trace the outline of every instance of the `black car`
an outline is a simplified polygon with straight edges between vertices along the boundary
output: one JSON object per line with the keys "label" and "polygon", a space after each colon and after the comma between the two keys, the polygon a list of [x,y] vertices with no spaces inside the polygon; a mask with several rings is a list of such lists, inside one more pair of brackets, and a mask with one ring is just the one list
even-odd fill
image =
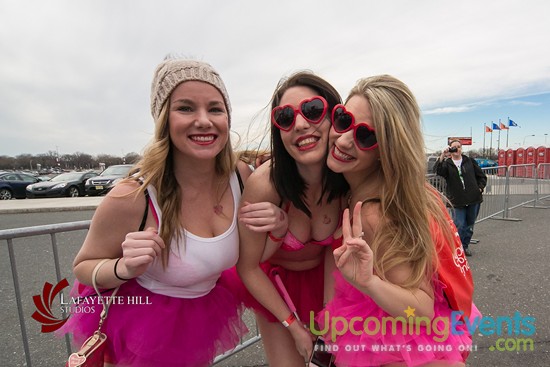
{"label": "black car", "polygon": [[94,172],[70,172],[68,173],[63,173],[54,177],[49,181],[36,183],[26,187],[26,194],[27,198],[50,197],[64,197],[62,196],[73,197],[84,196],[85,192],[84,186],[87,179],[98,175]]}
{"label": "black car", "polygon": [[13,198],[24,199],[26,196],[26,187],[31,184],[35,183],[40,181],[35,177],[24,173],[14,172],[0,172],[0,200],[8,200]]}
{"label": "black car", "polygon": [[87,180],[85,184],[85,188],[87,196],[93,196],[105,194],[111,190],[112,188],[118,181],[127,176],[128,173],[133,166],[129,164],[122,165],[116,165],[110,166],[106,169],[98,176]]}

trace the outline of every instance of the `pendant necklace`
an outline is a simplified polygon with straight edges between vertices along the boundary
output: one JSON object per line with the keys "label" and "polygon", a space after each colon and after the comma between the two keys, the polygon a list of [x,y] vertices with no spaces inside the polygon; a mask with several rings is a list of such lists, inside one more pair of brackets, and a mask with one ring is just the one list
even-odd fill
{"label": "pendant necklace", "polygon": [[225,188],[225,189],[219,197],[217,204],[214,205],[213,208],[215,214],[220,216],[221,215],[223,214],[223,205],[221,205],[221,200],[222,200],[225,193],[228,189],[230,185],[229,182],[228,182]]}
{"label": "pendant necklace", "polygon": [[215,214],[217,215],[221,215],[223,212],[223,206],[221,204],[217,204],[215,205],[214,205],[213,209]]}

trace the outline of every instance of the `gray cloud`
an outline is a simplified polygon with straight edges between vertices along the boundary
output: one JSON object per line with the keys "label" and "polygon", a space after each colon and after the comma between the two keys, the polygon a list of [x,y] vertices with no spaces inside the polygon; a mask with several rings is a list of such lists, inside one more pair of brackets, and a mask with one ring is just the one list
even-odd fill
{"label": "gray cloud", "polygon": [[344,97],[359,77],[387,72],[405,81],[415,93],[425,113],[447,115],[475,109],[477,104],[550,91],[549,48],[544,46],[550,27],[546,18],[550,4],[544,1],[446,2],[431,0],[413,3],[403,0],[382,3],[378,1],[289,1],[265,2],[248,0],[224,2],[214,1],[191,2],[171,0],[159,2],[141,1],[83,1],[57,0],[45,2],[34,0],[19,2],[0,0],[0,146],[0,154],[41,153],[59,147],[60,153],[77,152],[119,154],[142,150],[152,134],[152,121],[149,111],[149,87],[155,65],[170,51],[209,61],[219,70],[227,84],[234,110],[234,129],[243,136],[250,126],[259,130],[267,121],[259,117],[280,77],[301,69],[310,69],[331,81]]}

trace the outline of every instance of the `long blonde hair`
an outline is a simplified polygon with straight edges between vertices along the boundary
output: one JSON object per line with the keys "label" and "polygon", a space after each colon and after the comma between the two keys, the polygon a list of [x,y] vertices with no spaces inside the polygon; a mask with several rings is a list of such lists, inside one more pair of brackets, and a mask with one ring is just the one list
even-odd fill
{"label": "long blonde hair", "polygon": [[[182,200],[180,187],[175,177],[173,164],[172,145],[169,132],[169,108],[170,104],[169,97],[162,107],[160,114],[155,123],[154,137],[145,150],[142,158],[136,165],[129,174],[132,178],[126,180],[135,180],[136,175],[144,180],[140,188],[135,190],[136,196],[142,194],[149,184],[156,188],[158,195],[158,202],[164,219],[159,230],[159,234],[166,244],[166,248],[162,250],[162,257],[163,265],[167,266],[172,239],[183,240],[180,235],[185,227],[180,214],[181,210]],[[235,170],[236,162],[232,147],[230,136],[228,136],[228,140],[222,150],[215,158],[215,170],[217,175],[229,179],[230,174]]]}
{"label": "long blonde hair", "polygon": [[381,174],[383,183],[380,189],[381,207],[383,218],[371,246],[375,256],[374,270],[383,280],[388,270],[405,263],[412,265],[412,275],[402,286],[409,288],[418,287],[427,275],[430,280],[437,266],[437,259],[435,246],[430,229],[430,221],[434,220],[441,229],[449,244],[452,244],[452,233],[438,194],[426,181],[426,163],[423,138],[420,119],[420,110],[413,94],[403,82],[389,75],[380,75],[359,80],[350,92],[347,100],[356,95],[365,97],[369,101],[381,160]]}

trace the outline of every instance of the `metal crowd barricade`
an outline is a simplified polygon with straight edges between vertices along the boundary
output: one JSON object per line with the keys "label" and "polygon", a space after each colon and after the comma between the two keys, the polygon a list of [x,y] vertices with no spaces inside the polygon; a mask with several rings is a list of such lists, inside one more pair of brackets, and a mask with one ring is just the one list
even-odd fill
{"label": "metal crowd barricade", "polygon": [[[19,239],[42,235],[49,235],[50,239],[56,278],[57,283],[62,280],[62,269],[60,264],[58,240],[57,235],[68,232],[86,230],[88,229],[91,221],[83,221],[21,228],[0,230],[0,241],[5,240],[9,256],[9,261],[14,289],[17,312],[22,342],[22,347],[25,359],[25,366],[32,367],[31,349],[29,345],[29,337],[26,323],[29,318],[25,316],[24,308],[29,309],[28,305],[24,305],[22,301],[21,281],[17,268],[17,263],[14,248],[14,239]],[[216,357],[214,364],[218,363],[230,357],[262,339],[253,317],[248,317],[251,321],[247,322],[250,331],[233,350],[225,353]],[[69,335],[65,335],[65,341],[66,357],[72,353],[72,349]],[[11,365],[16,361],[6,361]],[[36,290],[36,292],[41,292],[42,288]],[[67,317],[62,312],[62,318]],[[14,352],[12,357],[15,358],[16,352]],[[50,358],[55,359],[55,355]],[[53,342],[59,343],[59,340]]]}
{"label": "metal crowd barricade", "polygon": [[446,182],[444,178],[438,175],[434,174],[427,174],[426,177],[427,181],[441,193],[445,193],[446,186]]}
{"label": "metal crowd barricade", "polygon": [[498,167],[482,168],[482,171],[487,175],[487,183],[483,195],[483,202],[481,205],[477,220],[478,222],[504,214],[506,206],[506,193],[507,181],[506,177],[508,170],[507,166]]}
{"label": "metal crowd barricade", "polygon": [[536,186],[535,199],[533,206],[535,208],[542,208],[546,209],[550,207],[544,204],[543,200],[547,200],[550,196],[550,163],[541,163],[537,165],[536,174],[536,178],[537,182]]}
{"label": "metal crowd barricade", "polygon": [[508,165],[507,179],[508,181],[506,186],[508,191],[506,196],[507,200],[503,219],[516,219],[510,217],[510,211],[521,206],[534,203],[536,199],[536,193],[538,184],[536,174],[536,166],[533,164]]}
{"label": "metal crowd barricade", "polygon": [[487,184],[483,196],[483,202],[480,207],[480,211],[476,223],[480,222],[487,219],[497,219],[504,220],[519,221],[519,218],[514,218],[510,216],[512,210],[530,203],[534,201],[535,185],[534,178],[525,176],[527,171],[533,173],[534,165],[512,165],[510,166],[501,166],[481,169],[487,174]]}
{"label": "metal crowd barricade", "polygon": [[231,357],[242,350],[246,348],[251,346],[262,339],[257,325],[254,320],[254,327],[253,334],[250,338],[246,339],[241,339],[240,344],[235,347],[234,349],[216,357],[214,361],[214,365],[226,359]]}
{"label": "metal crowd barricade", "polygon": [[[481,169],[487,174],[487,184],[483,196],[483,202],[480,207],[480,211],[476,223],[489,219],[512,220],[516,221],[521,219],[511,217],[511,210],[521,207],[526,207],[547,208],[542,201],[550,198],[550,164],[546,163],[537,165],[531,164],[491,167],[486,167]],[[428,174],[427,177],[428,182],[445,195],[446,182],[444,178],[433,174]]]}
{"label": "metal crowd barricade", "polygon": [[[17,269],[13,240],[19,238],[49,234],[51,238],[52,251],[54,259],[54,263],[57,282],[61,281],[61,270],[59,260],[58,247],[56,234],[62,232],[75,231],[89,228],[90,221],[75,222],[60,224],[47,225],[24,228],[0,230],[0,240],[6,240],[15,295],[21,333],[24,352],[25,356],[26,366],[31,367],[32,365],[26,326],[22,303],[21,286],[19,276]],[[69,336],[66,336],[65,341],[66,347],[69,355],[71,349]]]}

